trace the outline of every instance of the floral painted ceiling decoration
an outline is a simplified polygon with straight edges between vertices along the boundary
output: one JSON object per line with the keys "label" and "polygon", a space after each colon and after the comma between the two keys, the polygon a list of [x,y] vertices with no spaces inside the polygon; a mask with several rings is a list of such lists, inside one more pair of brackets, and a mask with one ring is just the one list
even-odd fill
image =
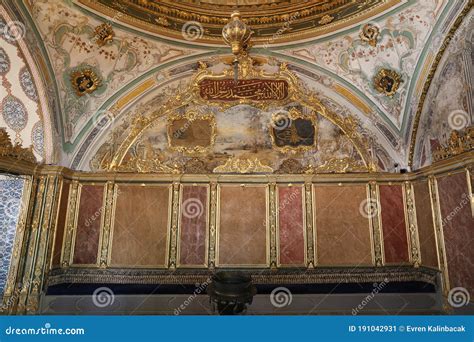
{"label": "floral painted ceiling decoration", "polygon": [[[242,19],[254,32],[249,53],[258,66],[270,70],[285,64],[306,89],[328,108],[342,117],[352,117],[357,123],[357,132],[366,142],[367,152],[381,171],[391,171],[430,164],[432,151],[446,142],[449,133],[445,122],[452,111],[463,114],[472,126],[472,86],[468,85],[473,68],[465,65],[470,47],[472,43],[472,1],[431,0],[311,1],[302,2],[250,0],[243,3],[232,1],[162,1],[24,0],[4,5],[0,22],[0,79],[1,127],[7,127],[12,138],[26,146],[32,145],[37,157],[44,156],[58,164],[82,170],[100,169],[108,151],[121,142],[121,134],[130,130],[137,116],[153,111],[186,87],[203,63],[219,70],[232,61],[231,52],[222,39],[221,31],[235,8],[239,8]],[[216,136],[212,148],[215,155],[207,162],[210,170],[224,152],[238,156],[252,150],[257,154],[269,154],[269,164],[276,169],[287,157],[279,152],[268,130],[272,116],[258,110],[254,123],[250,119],[253,108],[239,108],[206,113],[214,118]],[[311,145],[316,148],[306,158],[317,167],[323,164],[326,156],[339,151],[344,158],[353,156],[343,141],[335,138],[339,133],[316,116],[317,130],[298,126],[278,134],[295,140],[298,132],[313,131]],[[167,134],[169,118],[164,118],[129,151],[139,154],[149,150],[172,163],[187,163],[189,158],[168,144]],[[241,137],[230,128],[243,122],[256,126]],[[461,92],[448,99],[435,91],[448,86]],[[208,137],[196,145],[181,139],[175,143],[197,147]],[[241,122],[225,121],[230,114],[241,118]],[[192,133],[208,131],[196,124]],[[32,53],[22,49],[27,41]],[[427,127],[434,127],[435,132],[427,133]],[[280,111],[290,110],[281,106]]]}

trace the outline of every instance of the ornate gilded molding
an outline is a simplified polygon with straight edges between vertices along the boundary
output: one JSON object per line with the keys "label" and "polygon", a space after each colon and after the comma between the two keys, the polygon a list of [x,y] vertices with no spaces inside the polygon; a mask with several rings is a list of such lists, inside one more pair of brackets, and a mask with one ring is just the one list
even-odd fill
{"label": "ornate gilded molding", "polygon": [[304,189],[305,193],[304,200],[305,198],[305,202],[306,228],[306,242],[307,240],[306,247],[306,252],[307,268],[313,268],[316,266],[317,260],[315,260],[315,249],[314,240],[315,242],[314,236],[315,234],[313,226],[313,209],[312,202],[313,204],[312,189],[312,183],[305,183]]}
{"label": "ornate gilded molding", "polygon": [[409,239],[408,243],[410,252],[410,261],[415,267],[419,267],[421,264],[421,258],[419,238],[417,221],[416,216],[416,212],[415,199],[413,185],[411,182],[404,182],[404,196],[406,208],[407,218],[407,226],[409,234]]}
{"label": "ornate gilded molding", "polygon": [[74,232],[76,228],[76,214],[79,198],[79,183],[77,180],[73,180],[71,186],[68,202],[67,211],[68,209],[66,220],[66,230],[63,244],[63,248],[61,258],[61,267],[69,267],[72,257],[72,246],[73,242]]}
{"label": "ornate gilded molding", "polygon": [[278,216],[277,208],[277,196],[278,196],[275,182],[269,183],[269,205],[270,213],[269,211],[270,229],[270,268],[277,268],[278,263],[277,240],[277,214]]}
{"label": "ornate gilded molding", "polygon": [[229,158],[224,164],[216,167],[213,171],[215,173],[236,173],[240,174],[261,173],[273,173],[273,169],[269,166],[264,165],[256,158],[252,159],[236,158]]}
{"label": "ornate gilded molding", "polygon": [[[139,115],[133,121],[128,134],[106,164],[108,170],[128,170],[133,172],[137,169],[146,169],[146,172],[177,173],[181,171],[174,167],[162,167],[162,165],[154,165],[156,158],[147,158],[142,160],[136,156],[136,160],[124,160],[127,153],[137,141],[146,129],[150,127],[158,118],[170,116],[180,108],[195,108],[201,106],[214,106],[223,110],[239,104],[247,104],[262,109],[276,108],[295,103],[307,108],[311,111],[324,117],[338,127],[352,143],[369,171],[376,171],[376,164],[372,161],[367,143],[359,131],[359,123],[352,117],[342,117],[335,113],[330,111],[317,99],[315,95],[304,88],[299,80],[288,68],[286,63],[281,63],[277,72],[269,73],[259,66],[264,58],[245,56],[239,59],[238,70],[239,94],[239,99],[235,99],[234,78],[234,70],[229,64],[220,73],[214,73],[204,62],[200,62],[198,71],[193,77],[188,88],[182,90],[175,96],[170,98],[156,111],[147,116]],[[273,100],[255,100],[255,93],[265,99],[268,89],[266,82],[280,82],[272,85],[282,93]],[[257,91],[249,91],[246,87],[256,87]],[[211,82],[228,82],[220,89],[221,83],[213,83]],[[259,86],[263,92],[258,92]]]}
{"label": "ornate gilded molding", "polygon": [[453,130],[447,143],[447,146],[440,146],[437,150],[433,152],[433,160],[438,161],[450,158],[457,155],[474,150],[474,125],[466,128],[462,131]]}
{"label": "ornate gilded molding", "polygon": [[438,261],[439,267],[442,273],[442,278],[443,292],[444,296],[448,295],[450,288],[448,268],[444,239],[442,220],[437,182],[436,177],[434,176],[429,176],[428,178],[430,195],[431,199],[431,205],[433,213],[433,222],[435,227],[435,231],[437,250]]}
{"label": "ornate gilded molding", "polygon": [[112,242],[111,239],[112,238],[111,229],[113,218],[113,209],[115,193],[115,185],[114,181],[108,181],[105,186],[106,197],[105,201],[104,220],[103,218],[104,225],[102,231],[101,241],[101,245],[99,257],[99,264],[102,269],[108,267],[109,253],[110,247]]}
{"label": "ornate gilded molding", "polygon": [[316,167],[311,165],[305,169],[305,173],[309,174],[328,173],[336,173],[359,172],[368,172],[373,171],[373,169],[369,169],[359,161],[354,160],[351,158],[333,158],[326,161],[323,165]]}
{"label": "ornate gilded molding", "polygon": [[0,156],[10,157],[15,159],[20,160],[26,161],[32,163],[37,163],[36,157],[34,156],[32,144],[29,148],[24,148],[19,144],[17,143],[13,145],[8,133],[5,128],[0,127]]}
{"label": "ornate gilded molding", "polygon": [[414,117],[413,126],[411,134],[410,146],[408,160],[408,164],[410,168],[413,168],[415,150],[416,146],[418,130],[425,101],[435,74],[447,48],[455,33],[458,29],[467,15],[474,6],[474,1],[470,0],[463,9],[455,21],[445,38],[432,64],[423,87],[418,104],[418,107]]}
{"label": "ornate gilded molding", "polygon": [[368,201],[367,206],[367,211],[369,222],[372,232],[373,248],[373,252],[374,262],[375,266],[379,267],[384,265],[384,255],[382,229],[381,225],[380,198],[379,190],[377,182],[372,181],[368,183],[367,193],[368,197],[367,198]]}
{"label": "ornate gilded molding", "polygon": [[212,271],[215,267],[216,259],[216,237],[217,229],[216,231],[217,221],[217,209],[218,191],[218,187],[217,182],[211,181],[210,186],[210,215],[209,230],[208,237],[209,235],[208,258],[208,266]]}
{"label": "ornate gilded molding", "polygon": [[168,266],[171,270],[176,269],[177,261],[177,254],[178,234],[178,230],[180,193],[180,184],[177,182],[173,182],[172,189],[171,217],[170,239],[170,243],[168,263]]}

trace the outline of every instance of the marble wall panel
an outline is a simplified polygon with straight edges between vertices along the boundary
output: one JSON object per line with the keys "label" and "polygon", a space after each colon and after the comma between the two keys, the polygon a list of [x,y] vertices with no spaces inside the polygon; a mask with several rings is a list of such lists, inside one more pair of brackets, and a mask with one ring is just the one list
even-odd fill
{"label": "marble wall panel", "polygon": [[402,185],[380,185],[379,187],[381,211],[381,216],[383,235],[385,263],[400,263],[409,262],[408,241],[405,215]]}
{"label": "marble wall panel", "polygon": [[73,264],[96,264],[97,262],[101,224],[103,212],[104,185],[87,185],[83,184],[81,187],[80,194],[79,207],[74,247]]}
{"label": "marble wall panel", "polygon": [[218,235],[218,265],[243,266],[267,265],[267,186],[251,186],[253,185],[240,186],[222,185],[220,188],[220,205]]}
{"label": "marble wall panel", "polygon": [[305,233],[304,216],[303,193],[303,188],[299,186],[278,186],[278,199],[279,247],[279,263],[283,265],[301,265],[305,263]]}
{"label": "marble wall panel", "polygon": [[463,287],[467,289],[472,296],[474,296],[474,250],[473,246],[474,242],[474,219],[472,214],[466,172],[461,172],[455,174],[438,178],[438,190],[440,202],[441,218],[443,226],[446,254],[449,275],[450,287]]}
{"label": "marble wall panel", "polygon": [[433,215],[428,181],[424,181],[422,182],[416,182],[413,184],[416,204],[416,214],[419,237],[421,260],[422,265],[438,268],[437,248],[436,241],[436,235],[433,220]]}
{"label": "marble wall panel", "polygon": [[113,232],[110,265],[128,267],[165,267],[167,263],[168,246],[170,200],[170,189],[168,185],[158,186],[119,185],[116,190],[115,215],[113,225]]}
{"label": "marble wall panel", "polygon": [[334,186],[314,185],[314,212],[316,232],[315,237],[315,242],[317,257],[317,264],[331,266],[349,265],[360,266],[373,265],[372,256],[371,235],[369,225],[369,220],[363,209],[367,202],[367,194],[365,185],[359,185],[351,186],[347,185],[341,186]]}
{"label": "marble wall panel", "polygon": [[203,266],[206,262],[206,247],[207,233],[208,211],[208,186],[200,186],[184,185],[182,189],[180,216],[179,258],[179,265],[188,266]]}

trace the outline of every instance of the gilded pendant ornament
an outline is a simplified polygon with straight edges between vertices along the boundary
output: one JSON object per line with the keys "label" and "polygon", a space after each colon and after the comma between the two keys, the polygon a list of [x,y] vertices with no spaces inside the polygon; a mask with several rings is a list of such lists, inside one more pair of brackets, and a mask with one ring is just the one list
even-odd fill
{"label": "gilded pendant ornament", "polygon": [[400,85],[403,81],[400,74],[393,70],[383,68],[379,71],[373,80],[374,88],[380,93],[384,94],[389,97],[394,96],[399,88]]}
{"label": "gilded pendant ornament", "polygon": [[70,78],[71,84],[75,91],[78,96],[82,96],[86,94],[90,94],[94,92],[97,88],[101,86],[102,82],[100,78],[96,74],[93,70],[87,68],[82,70],[77,70],[71,73]]}
{"label": "gilded pendant ornament", "polygon": [[224,165],[220,165],[213,170],[214,173],[236,173],[240,174],[261,173],[273,173],[273,169],[269,166],[264,165],[256,158],[251,159],[237,158],[229,158]]}
{"label": "gilded pendant ornament", "polygon": [[99,47],[101,47],[112,41],[114,36],[114,32],[110,23],[103,23],[95,28],[94,31],[94,39],[96,43]]}
{"label": "gilded pendant ornament", "polygon": [[363,26],[359,36],[361,40],[369,44],[370,46],[375,47],[377,46],[378,38],[380,33],[380,29],[375,25],[370,23],[368,23]]}

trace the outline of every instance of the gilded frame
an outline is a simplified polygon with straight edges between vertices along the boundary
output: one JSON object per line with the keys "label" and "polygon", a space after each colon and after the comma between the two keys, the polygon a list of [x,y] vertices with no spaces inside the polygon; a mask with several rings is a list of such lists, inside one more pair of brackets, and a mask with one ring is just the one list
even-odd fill
{"label": "gilded frame", "polygon": [[313,112],[311,115],[303,115],[300,110],[292,107],[289,111],[288,118],[290,121],[290,126],[292,121],[297,119],[310,120],[314,129],[314,141],[313,145],[306,145],[294,147],[285,145],[286,146],[276,146],[276,138],[274,130],[277,122],[278,122],[278,118],[281,114],[277,112],[272,115],[271,122],[268,128],[272,143],[272,147],[276,150],[282,153],[289,154],[296,154],[317,149],[318,139],[317,141],[318,131],[318,125],[316,116],[317,114]]}
{"label": "gilded frame", "polygon": [[[167,134],[168,148],[174,151],[182,152],[191,155],[196,154],[200,154],[205,153],[211,151],[215,143],[217,133],[215,116],[211,113],[201,114],[194,110],[189,110],[191,111],[186,111],[184,115],[180,115],[175,113],[168,116],[167,125]],[[172,129],[173,123],[180,119],[185,119],[191,123],[197,121],[207,121],[211,129],[210,144],[206,146],[197,145],[196,147],[190,148],[183,146],[179,146],[173,145],[172,140],[173,133]]]}

